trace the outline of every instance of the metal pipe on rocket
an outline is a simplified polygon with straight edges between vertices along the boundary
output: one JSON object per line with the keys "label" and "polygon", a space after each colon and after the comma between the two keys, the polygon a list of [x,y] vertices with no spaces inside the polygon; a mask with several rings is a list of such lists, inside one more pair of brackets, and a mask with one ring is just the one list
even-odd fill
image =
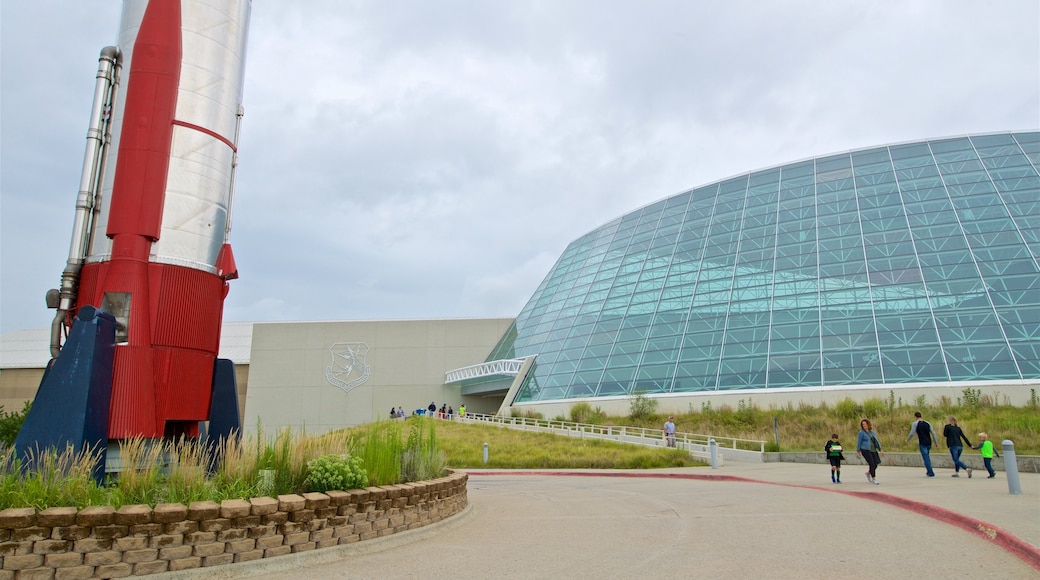
{"label": "metal pipe on rocket", "polygon": [[[224,301],[230,280],[238,277],[228,238],[237,149],[250,0],[124,0],[118,46],[105,48],[102,54],[69,258],[59,288],[48,293],[48,306],[58,309],[52,331],[52,360],[16,446],[56,439],[43,433],[68,418],[68,405],[54,401],[74,392],[87,392],[84,426],[106,414],[105,439],[199,435],[200,423],[217,421],[224,429],[239,428],[233,366],[217,358]],[[106,351],[112,360],[109,381],[83,375],[83,366],[96,367],[97,351]],[[72,433],[58,436],[57,441],[98,444],[96,432],[84,436],[82,426],[72,426]],[[234,406],[227,410],[228,375]],[[84,357],[92,357],[91,365],[79,365]],[[103,413],[98,397],[108,399]],[[90,349],[77,344],[88,339]]]}

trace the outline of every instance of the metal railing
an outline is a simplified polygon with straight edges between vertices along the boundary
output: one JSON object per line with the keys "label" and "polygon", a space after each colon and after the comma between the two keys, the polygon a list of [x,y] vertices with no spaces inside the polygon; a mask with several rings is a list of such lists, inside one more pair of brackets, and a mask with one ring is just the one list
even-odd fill
{"label": "metal railing", "polygon": [[[598,425],[523,417],[509,417],[471,413],[467,412],[465,417],[455,417],[455,419],[468,422],[492,424],[507,428],[548,433],[585,439],[602,439],[647,446],[664,447],[666,443],[662,429],[655,429],[638,427]],[[675,432],[676,448],[688,450],[696,459],[708,458],[710,454],[709,442],[714,439],[720,451],[726,451],[727,456],[733,459],[761,461],[761,454],[765,452],[765,441],[700,434]]]}
{"label": "metal railing", "polygon": [[445,384],[449,384],[461,381],[466,379],[481,378],[491,376],[515,376],[519,371],[525,359],[503,359],[469,366],[449,371],[446,373]]}

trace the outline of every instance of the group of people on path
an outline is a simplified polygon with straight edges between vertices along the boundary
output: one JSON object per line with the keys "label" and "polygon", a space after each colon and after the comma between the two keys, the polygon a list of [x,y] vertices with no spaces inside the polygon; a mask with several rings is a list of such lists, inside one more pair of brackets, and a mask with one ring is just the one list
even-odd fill
{"label": "group of people on path", "polygon": [[[453,419],[456,412],[454,408],[444,403],[439,409],[433,401],[426,409],[420,408],[413,412],[413,415],[420,415],[445,419]],[[391,407],[390,414],[390,418],[404,418],[405,415],[402,406],[395,407]],[[466,415],[466,409],[465,404],[460,404],[458,411],[458,416],[463,419]]]}
{"label": "group of people on path", "polygon": [[[454,419],[456,413],[454,408],[444,403],[438,408],[432,400],[427,408],[425,415],[429,417],[435,417],[443,419]],[[460,418],[464,418],[466,415],[466,408],[464,404],[460,404],[458,414]]]}
{"label": "group of people on path", "polygon": [[[990,479],[995,477],[995,471],[992,466],[993,456],[999,457],[985,431],[978,434],[979,444],[973,447],[953,416],[949,416],[943,430],[943,434],[953,460],[955,471],[952,477],[960,477],[960,471],[964,470],[971,479],[972,471],[960,458],[963,452],[962,441],[973,449],[979,450]],[[876,471],[881,459],[885,452],[870,420],[864,418],[861,422],[856,444],[856,456],[865,460],[868,466],[866,474],[867,480],[874,485],[879,485],[876,476]],[[928,421],[924,420],[920,412],[915,412],[915,420],[911,425],[906,441],[910,441],[915,435],[918,439],[918,446],[926,471],[926,477],[935,477],[930,456],[931,448],[939,448],[939,439],[934,429]],[[834,433],[824,447],[831,469],[831,478],[833,483],[840,483],[841,462],[845,460],[838,434]]]}

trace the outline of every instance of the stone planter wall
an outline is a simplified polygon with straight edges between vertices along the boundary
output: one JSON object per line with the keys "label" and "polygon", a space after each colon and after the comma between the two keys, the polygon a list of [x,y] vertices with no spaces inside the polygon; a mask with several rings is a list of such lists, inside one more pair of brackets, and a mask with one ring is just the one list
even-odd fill
{"label": "stone planter wall", "polygon": [[140,505],[119,507],[51,508],[39,512],[32,508],[11,508],[0,512],[0,580],[117,578],[232,564],[363,541],[428,525],[463,511],[467,504],[467,474],[456,473],[436,480],[354,490],[213,502],[196,502],[188,506],[181,504]]}

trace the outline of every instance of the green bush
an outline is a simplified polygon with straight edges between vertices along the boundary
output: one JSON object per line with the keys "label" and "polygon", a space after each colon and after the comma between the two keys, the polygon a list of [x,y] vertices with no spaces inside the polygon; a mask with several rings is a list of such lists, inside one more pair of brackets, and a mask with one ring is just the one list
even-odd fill
{"label": "green bush", "polygon": [[594,423],[603,419],[606,415],[599,406],[594,408],[587,402],[580,402],[575,404],[570,409],[569,413],[571,422],[582,423]]}
{"label": "green bush", "polygon": [[962,391],[964,396],[963,400],[965,406],[972,407],[976,407],[980,405],[982,398],[982,394],[981,389],[976,389],[966,388]]}
{"label": "green bush", "polygon": [[846,398],[836,403],[834,411],[839,418],[851,420],[857,418],[861,413],[862,407],[857,402],[850,398]]}
{"label": "green bush", "polygon": [[883,415],[889,406],[880,398],[869,398],[863,401],[863,413],[868,417],[879,417]]}
{"label": "green bush", "polygon": [[360,458],[355,456],[331,455],[325,455],[309,462],[308,467],[307,485],[310,490],[316,492],[323,492],[331,490],[341,490],[362,488],[368,486],[368,476]]}
{"label": "green bush", "polygon": [[633,396],[630,402],[630,410],[629,417],[634,420],[645,419],[652,417],[656,413],[659,403],[657,399],[650,398],[645,391],[637,391]]}
{"label": "green bush", "polygon": [[32,401],[26,401],[21,412],[7,412],[3,410],[3,406],[0,404],[0,441],[9,447],[13,446],[16,438],[20,430],[31,407]]}

